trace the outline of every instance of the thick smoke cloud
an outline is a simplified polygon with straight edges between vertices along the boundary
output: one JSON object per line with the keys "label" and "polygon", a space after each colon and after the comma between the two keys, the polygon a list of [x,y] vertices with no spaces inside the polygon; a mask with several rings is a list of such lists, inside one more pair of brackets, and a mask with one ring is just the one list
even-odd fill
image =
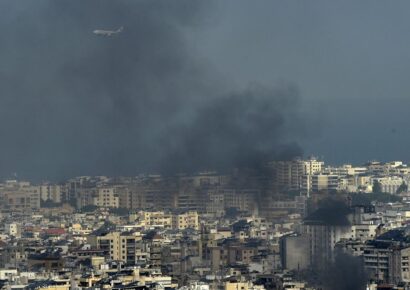
{"label": "thick smoke cloud", "polygon": [[329,263],[320,274],[320,279],[322,282],[324,290],[361,290],[366,289],[366,284],[368,276],[365,270],[362,259],[359,257],[355,257],[341,251],[337,253],[334,261]]}
{"label": "thick smoke cloud", "polygon": [[305,224],[320,224],[328,226],[349,226],[351,223],[349,216],[352,212],[350,208],[343,202],[338,200],[330,199],[331,198],[320,201],[319,208],[314,211],[308,216],[305,219]]}
{"label": "thick smoke cloud", "polygon": [[[265,158],[291,157],[300,153],[300,149],[292,141],[301,130],[298,124],[298,93],[294,88],[285,85],[270,89],[255,85],[243,92],[227,87],[185,40],[187,33],[195,33],[196,27],[206,24],[214,6],[208,1],[110,1],[106,0],[76,1],[62,1],[40,0],[35,2],[6,0],[0,3],[0,11],[7,11],[0,20],[3,30],[0,36],[0,132],[2,139],[0,150],[0,174],[4,176],[15,171],[27,177],[52,179],[84,174],[130,175],[145,171],[158,172],[169,172],[238,166],[252,166]],[[124,32],[112,37],[99,37],[91,33],[95,29],[114,29],[124,25]]]}
{"label": "thick smoke cloud", "polygon": [[225,169],[235,167],[259,168],[266,160],[283,159],[288,159],[302,154],[298,144],[283,143],[286,139],[288,124],[297,115],[293,107],[298,103],[298,93],[295,87],[289,86],[282,86],[269,89],[256,85],[252,85],[245,91],[220,97],[206,104],[198,109],[190,123],[175,134],[178,141],[175,145],[175,151],[167,155],[170,159],[166,159],[164,166],[171,165],[174,170],[174,164],[178,164],[180,170],[215,169]]}

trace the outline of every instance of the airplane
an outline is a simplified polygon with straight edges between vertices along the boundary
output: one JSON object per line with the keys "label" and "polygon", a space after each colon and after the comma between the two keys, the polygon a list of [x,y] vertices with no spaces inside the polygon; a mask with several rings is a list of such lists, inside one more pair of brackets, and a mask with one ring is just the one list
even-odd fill
{"label": "airplane", "polygon": [[119,29],[115,30],[94,30],[93,33],[97,35],[103,36],[107,36],[108,37],[121,32],[123,31],[123,27],[121,26]]}

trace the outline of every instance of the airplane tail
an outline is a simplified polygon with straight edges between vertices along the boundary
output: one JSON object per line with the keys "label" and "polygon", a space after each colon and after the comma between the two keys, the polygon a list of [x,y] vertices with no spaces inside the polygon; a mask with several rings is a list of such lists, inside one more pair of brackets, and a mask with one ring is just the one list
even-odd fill
{"label": "airplane tail", "polygon": [[121,26],[116,32],[118,33],[123,31],[123,26]]}

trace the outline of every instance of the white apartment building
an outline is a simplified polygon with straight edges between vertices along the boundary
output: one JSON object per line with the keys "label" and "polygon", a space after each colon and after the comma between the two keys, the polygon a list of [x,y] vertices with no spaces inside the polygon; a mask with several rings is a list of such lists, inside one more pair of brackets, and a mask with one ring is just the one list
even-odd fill
{"label": "white apartment building", "polygon": [[363,166],[364,167],[357,167],[350,164],[345,164],[339,167],[330,167],[332,166],[327,167],[322,170],[322,173],[327,174],[334,174],[342,176],[349,176],[356,175],[365,174],[368,172],[368,168]]}
{"label": "white apartment building", "polygon": [[395,194],[404,181],[403,178],[395,176],[390,176],[388,177],[375,178],[374,177],[373,182],[376,180],[378,181],[381,187],[381,191],[386,193]]}
{"label": "white apartment building", "polygon": [[373,161],[366,164],[369,172],[372,174],[377,175],[389,175],[399,173],[405,173],[409,172],[409,168],[408,170],[406,163],[405,165],[402,161],[393,161],[385,163],[380,162],[376,161]]}

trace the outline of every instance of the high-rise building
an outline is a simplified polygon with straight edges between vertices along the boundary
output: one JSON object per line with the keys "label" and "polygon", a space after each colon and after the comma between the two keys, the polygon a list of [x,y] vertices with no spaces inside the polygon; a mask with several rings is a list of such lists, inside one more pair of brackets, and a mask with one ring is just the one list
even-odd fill
{"label": "high-rise building", "polygon": [[351,222],[353,219],[353,212],[348,208],[340,204],[336,203],[335,204],[325,208],[320,208],[305,218],[302,228],[302,235],[307,238],[309,245],[309,260],[312,266],[317,267],[322,267],[335,258],[335,244],[342,240],[351,238]]}
{"label": "high-rise building", "polygon": [[302,186],[302,178],[307,175],[309,176],[315,174],[320,173],[324,165],[324,161],[320,161],[315,158],[311,157],[310,159],[304,160],[300,159],[296,159],[291,161],[279,161],[271,163],[276,173],[276,178],[279,188],[286,190],[300,190]]}

